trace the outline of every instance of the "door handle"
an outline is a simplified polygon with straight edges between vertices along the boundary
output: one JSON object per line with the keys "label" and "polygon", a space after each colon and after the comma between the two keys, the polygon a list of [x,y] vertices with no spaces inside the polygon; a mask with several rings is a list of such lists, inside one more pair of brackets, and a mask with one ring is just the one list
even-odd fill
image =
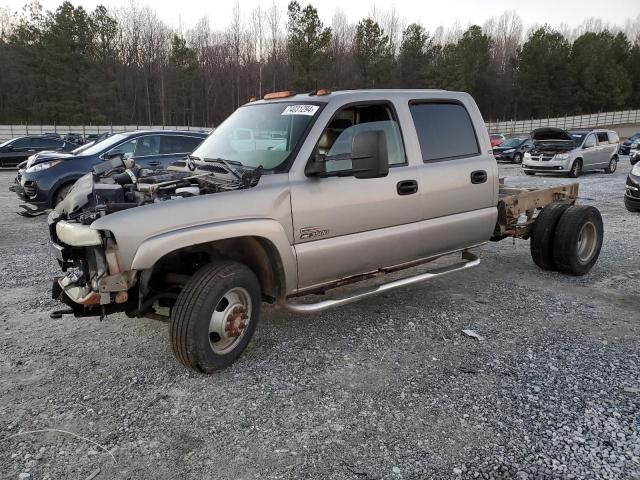
{"label": "door handle", "polygon": [[416,193],[418,190],[418,184],[416,180],[406,180],[398,182],[397,187],[397,191],[398,195],[408,195]]}
{"label": "door handle", "polygon": [[473,184],[478,184],[485,183],[487,180],[487,172],[483,170],[479,170],[475,171],[472,171],[470,177],[472,185]]}

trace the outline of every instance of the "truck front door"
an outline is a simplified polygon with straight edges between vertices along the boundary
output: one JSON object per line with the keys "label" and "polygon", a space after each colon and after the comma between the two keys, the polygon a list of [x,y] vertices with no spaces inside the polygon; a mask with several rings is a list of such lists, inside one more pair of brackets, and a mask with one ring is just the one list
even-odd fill
{"label": "truck front door", "polygon": [[[385,102],[350,104],[337,111],[325,126],[314,152],[325,156],[327,176],[323,178],[309,177],[299,180],[291,179],[291,194],[295,249],[298,262],[299,290],[317,286],[342,278],[374,271],[380,268],[410,261],[418,257],[421,246],[417,243],[416,226],[422,215],[419,193],[419,168],[408,164],[402,133],[392,104]],[[357,179],[352,175],[350,155],[354,135],[369,130],[383,130],[387,142],[389,158],[389,174],[383,178]]]}

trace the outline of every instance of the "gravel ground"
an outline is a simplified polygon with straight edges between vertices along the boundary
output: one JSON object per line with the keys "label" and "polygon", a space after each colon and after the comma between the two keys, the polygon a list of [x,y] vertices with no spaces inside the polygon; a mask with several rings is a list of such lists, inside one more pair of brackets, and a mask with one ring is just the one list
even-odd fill
{"label": "gravel ground", "polygon": [[[600,260],[589,275],[576,279],[536,269],[529,255],[527,242],[509,240],[480,247],[482,263],[477,269],[306,318],[267,308],[250,347],[233,367],[208,377],[188,372],[172,358],[166,325],[149,320],[133,320],[117,314],[100,323],[97,319],[50,319],[47,312],[56,306],[49,298],[50,278],[58,271],[47,251],[45,218],[27,219],[16,216],[17,197],[0,187],[0,437],[0,477],[15,479],[169,479],[178,478],[267,479],[290,478],[331,479],[515,478],[520,479],[575,478],[640,479],[640,270],[638,259],[640,216],[626,212],[621,198],[629,161],[623,161],[615,175],[587,174],[580,178],[582,203],[598,205],[604,217],[605,240]],[[563,178],[524,177],[517,166],[505,165],[500,171],[512,185],[543,185],[566,182]],[[461,333],[470,327],[486,338],[480,342]],[[0,186],[8,184],[14,174],[0,172]],[[65,430],[84,438],[53,431],[26,433],[46,429]]]}

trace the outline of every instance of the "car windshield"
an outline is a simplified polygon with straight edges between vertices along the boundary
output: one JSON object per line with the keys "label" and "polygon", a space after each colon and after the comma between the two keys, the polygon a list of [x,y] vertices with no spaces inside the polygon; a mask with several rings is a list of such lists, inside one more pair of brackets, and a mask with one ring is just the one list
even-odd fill
{"label": "car windshield", "polygon": [[128,138],[127,134],[119,133],[106,138],[100,142],[94,144],[82,152],[85,155],[94,155],[98,154],[107,149]]}
{"label": "car windshield", "polygon": [[79,147],[75,149],[70,152],[71,153],[74,155],[77,155],[84,152],[94,145],[95,142],[90,142],[86,144]]}
{"label": "car windshield", "polygon": [[1,148],[7,145],[16,139],[14,138],[12,139],[10,139],[2,143],[0,143],[0,148]]}
{"label": "car windshield", "polygon": [[320,110],[319,105],[283,102],[249,105],[239,108],[229,117],[193,152],[192,156],[204,160],[222,160],[236,162],[244,166],[256,168],[260,166],[267,170],[272,170],[285,163],[300,142],[312,120]]}
{"label": "car windshield", "polygon": [[525,140],[522,138],[510,138],[512,139],[507,140],[500,145],[502,147],[506,147],[513,148],[518,146]]}
{"label": "car windshield", "polygon": [[584,139],[587,134],[583,132],[573,132],[570,134],[576,146],[580,146],[582,143]]}
{"label": "car windshield", "polygon": [[629,140],[633,142],[636,142],[640,141],[640,133],[639,133],[630,137]]}

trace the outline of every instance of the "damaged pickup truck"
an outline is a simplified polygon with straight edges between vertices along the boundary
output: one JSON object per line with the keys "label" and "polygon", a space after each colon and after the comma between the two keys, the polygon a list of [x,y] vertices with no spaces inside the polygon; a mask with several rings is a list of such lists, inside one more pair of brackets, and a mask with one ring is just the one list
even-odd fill
{"label": "damaged pickup truck", "polygon": [[[65,274],[54,281],[52,295],[67,304],[76,317],[104,316],[116,312],[168,321],[172,348],[178,360],[191,369],[208,373],[232,363],[248,345],[256,327],[262,302],[275,303],[294,313],[314,313],[403,286],[475,267],[481,261],[469,250],[490,241],[511,238],[531,239],[531,256],[539,267],[578,276],[589,272],[599,255],[603,237],[602,219],[595,207],[574,205],[578,190],[577,183],[544,189],[520,189],[502,185],[483,119],[473,99],[465,93],[425,90],[392,90],[333,92],[321,90],[303,95],[286,92],[271,94],[238,109],[186,159],[164,170],[146,171],[130,159],[117,159],[95,167],[93,172],[81,178],[48,218],[53,250]],[[306,297],[373,277],[384,282],[335,299]],[[385,274],[424,264],[451,254],[461,255],[461,260],[385,282]]]}

